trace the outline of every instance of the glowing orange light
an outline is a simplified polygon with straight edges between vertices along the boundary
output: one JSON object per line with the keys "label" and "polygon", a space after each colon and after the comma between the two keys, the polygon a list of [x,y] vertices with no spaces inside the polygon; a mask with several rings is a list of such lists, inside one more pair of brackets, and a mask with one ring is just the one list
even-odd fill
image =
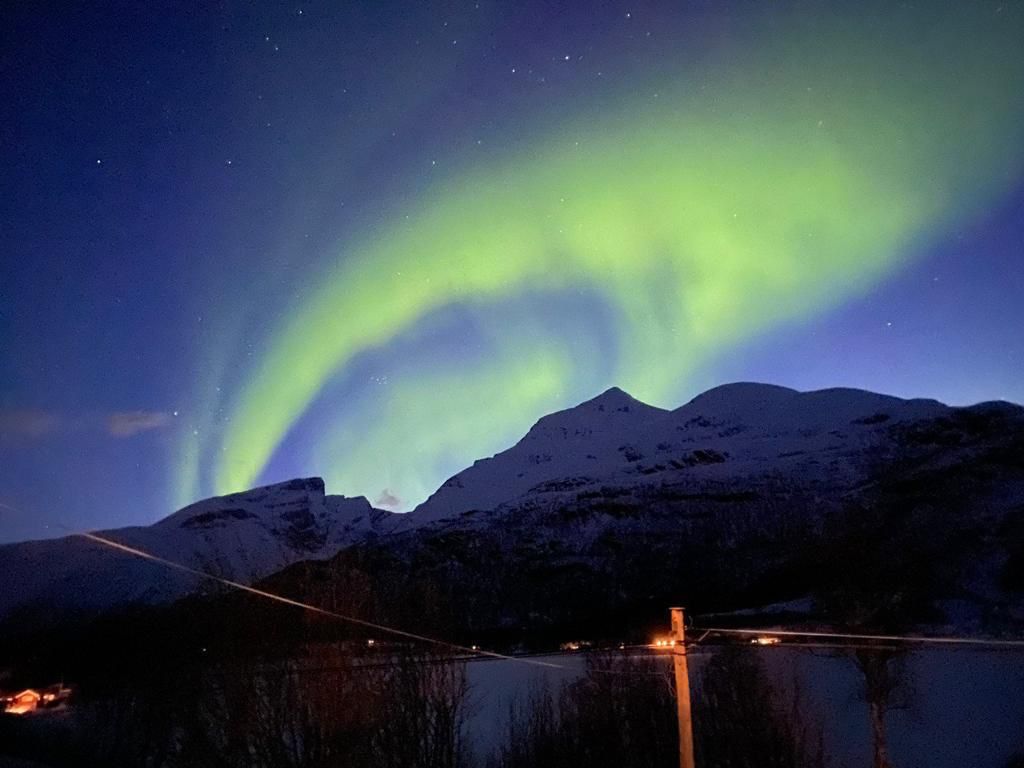
{"label": "glowing orange light", "polygon": [[31,689],[27,689],[9,699],[4,709],[5,713],[20,715],[36,710],[42,697],[39,693]]}

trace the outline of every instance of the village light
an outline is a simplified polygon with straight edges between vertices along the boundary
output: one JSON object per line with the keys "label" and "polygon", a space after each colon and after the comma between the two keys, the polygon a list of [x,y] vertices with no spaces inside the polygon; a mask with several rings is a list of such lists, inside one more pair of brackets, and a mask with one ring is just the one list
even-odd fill
{"label": "village light", "polygon": [[28,688],[18,693],[4,696],[0,694],[0,705],[4,714],[21,715],[31,713],[41,708],[50,708],[67,702],[73,691],[70,687],[59,684],[39,690]]}
{"label": "village light", "polygon": [[32,689],[27,689],[13,696],[8,700],[4,709],[5,713],[17,715],[25,714],[36,710],[42,697],[38,692]]}

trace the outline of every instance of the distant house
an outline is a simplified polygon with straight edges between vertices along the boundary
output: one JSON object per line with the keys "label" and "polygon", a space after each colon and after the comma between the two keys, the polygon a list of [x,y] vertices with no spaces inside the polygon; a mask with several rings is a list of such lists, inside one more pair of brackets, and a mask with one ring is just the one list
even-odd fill
{"label": "distant house", "polygon": [[38,708],[43,697],[41,693],[33,689],[28,689],[11,696],[5,702],[4,711],[9,714],[23,714],[34,711]]}
{"label": "distant house", "polygon": [[73,693],[73,689],[63,684],[55,684],[39,690],[35,689],[26,689],[18,693],[6,696],[0,696],[0,703],[5,713],[19,715],[34,712],[40,709],[54,708],[66,705]]}

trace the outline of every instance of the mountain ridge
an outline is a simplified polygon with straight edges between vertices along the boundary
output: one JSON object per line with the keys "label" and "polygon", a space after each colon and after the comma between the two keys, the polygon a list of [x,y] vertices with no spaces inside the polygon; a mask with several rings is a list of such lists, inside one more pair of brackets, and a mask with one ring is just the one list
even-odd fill
{"label": "mountain ridge", "polygon": [[[738,382],[712,388],[673,410],[649,406],[615,386],[578,405],[542,416],[517,443],[454,474],[411,513],[399,514],[373,508],[366,498],[328,495],[321,478],[299,478],[193,503],[152,524],[103,532],[105,536],[187,565],[251,584],[302,561],[331,561],[350,548],[395,546],[396,551],[453,531],[485,541],[498,535],[519,541],[517,554],[492,541],[495,556],[514,562],[531,548],[554,552],[549,561],[600,561],[609,542],[656,530],[669,539],[695,535],[690,520],[708,520],[737,541],[746,535],[767,535],[786,523],[783,507],[799,511],[795,525],[814,527],[872,486],[877,475],[897,475],[907,483],[930,467],[983,467],[989,474],[1003,470],[989,466],[988,452],[1007,452],[1012,470],[999,489],[1005,507],[1024,509],[1024,471],[1018,477],[1012,446],[1024,432],[1024,407],[998,401],[956,408],[928,399],[905,399],[845,387],[804,392],[769,384]],[[203,589],[197,581],[77,538],[0,545],[0,582],[13,586],[0,594],[0,616],[103,611],[133,602],[160,603]],[[714,540],[720,533],[701,529],[700,535]]]}
{"label": "mountain ridge", "polygon": [[[548,462],[556,450],[569,451],[577,441],[593,447],[596,432],[612,437],[616,446],[603,445],[604,452],[587,450],[585,462],[575,455],[571,462],[574,474],[606,474],[616,466],[630,463],[629,457],[666,451],[662,446],[694,441],[729,442],[721,432],[728,429],[736,436],[750,428],[746,422],[760,420],[773,429],[799,429],[846,428],[857,418],[868,419],[890,410],[887,421],[932,417],[949,412],[953,409],[934,400],[918,399],[907,400],[857,389],[837,388],[804,392],[769,384],[739,382],[712,388],[671,411],[644,404],[616,387],[577,406],[542,417],[517,444],[454,475],[398,524],[400,528],[450,517],[474,509],[486,509],[529,490],[532,484],[554,480],[566,464],[566,456],[550,473],[539,466]],[[525,451],[526,456],[514,473],[495,478],[495,465]],[[608,452],[611,447],[623,454],[624,462]],[[651,430],[659,430],[657,440],[650,440]],[[688,435],[680,441],[678,430]]]}
{"label": "mountain ridge", "polygon": [[[101,536],[180,564],[249,584],[297,560],[331,556],[348,543],[369,538],[386,529],[391,513],[373,508],[364,497],[328,496],[321,478],[301,478],[197,501],[147,526],[135,526],[95,532]],[[60,538],[0,545],[0,582],[8,586],[0,592],[0,617],[17,612],[45,623],[47,614],[86,615],[133,603],[164,603],[210,586],[198,578],[110,549],[97,542],[73,535]]]}
{"label": "mountain ridge", "polygon": [[[327,561],[295,564],[266,580],[267,588],[384,623],[421,627],[444,636],[536,647],[570,637],[618,637],[622,629],[658,620],[667,605],[684,603],[700,613],[808,598],[819,620],[843,626],[879,629],[913,625],[926,631],[999,634],[1024,629],[1024,407],[1002,403],[960,407],[839,388],[809,392],[747,386],[715,390],[671,411],[623,406],[601,410],[601,397],[542,419],[515,445],[454,475],[416,511],[401,519],[393,535],[351,546]],[[358,602],[346,592],[358,583]]]}

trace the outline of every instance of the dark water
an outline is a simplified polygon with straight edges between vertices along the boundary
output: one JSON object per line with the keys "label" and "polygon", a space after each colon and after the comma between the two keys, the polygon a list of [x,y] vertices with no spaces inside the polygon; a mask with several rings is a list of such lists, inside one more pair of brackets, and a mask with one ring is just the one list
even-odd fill
{"label": "dark water", "polygon": [[[897,768],[1003,768],[1014,754],[1024,753],[1024,652],[969,650],[919,650],[907,656],[906,707],[889,711],[886,720],[890,758]],[[826,749],[836,765],[852,768],[871,765],[872,745],[868,706],[863,696],[863,676],[850,658],[788,647],[770,647],[756,650],[773,682],[786,692],[798,685],[810,711],[822,728]],[[487,754],[505,737],[511,700],[525,701],[540,685],[556,687],[585,675],[585,657],[579,654],[542,658],[561,666],[554,670],[503,660],[474,661],[466,666],[472,693],[469,726],[470,737],[478,754]],[[690,656],[690,674],[695,683],[709,655],[698,653]],[[656,661],[668,671],[672,664],[667,654]],[[649,684],[662,686],[663,682],[652,676]]]}

